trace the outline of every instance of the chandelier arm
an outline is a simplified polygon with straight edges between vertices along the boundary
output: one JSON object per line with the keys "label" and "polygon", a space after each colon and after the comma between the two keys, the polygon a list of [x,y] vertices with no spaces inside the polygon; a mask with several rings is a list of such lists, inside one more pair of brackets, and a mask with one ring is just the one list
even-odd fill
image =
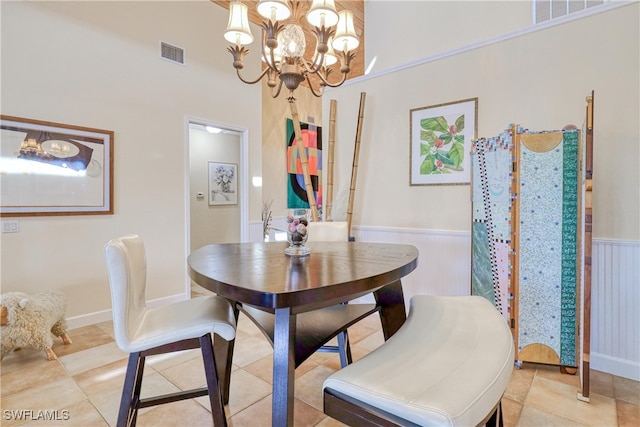
{"label": "chandelier arm", "polygon": [[325,86],[332,87],[337,87],[343,84],[346,80],[347,74],[349,73],[342,73],[342,78],[339,82],[333,83],[328,82],[328,80],[319,72],[315,74],[318,76]]}
{"label": "chandelier arm", "polygon": [[312,63],[313,64],[313,68],[315,68],[315,71],[313,71],[314,74],[318,73],[322,68],[323,66],[325,53],[320,54],[318,59],[318,55],[316,52],[316,56],[312,59],[314,59]]}
{"label": "chandelier arm", "polygon": [[311,80],[310,81],[309,76],[308,73],[305,77],[308,85],[308,87],[312,93],[315,97],[321,97],[324,93],[324,88],[324,87],[326,87],[321,85],[317,93],[316,91],[313,87]]}
{"label": "chandelier arm", "polygon": [[317,57],[316,55],[310,67],[308,62],[304,57],[300,57],[300,61],[303,65],[303,67],[306,73],[317,74],[322,69],[322,65],[324,61],[324,53],[321,53],[320,56],[319,61],[317,61]]}
{"label": "chandelier arm", "polygon": [[265,68],[261,73],[256,79],[252,81],[244,79],[240,73],[240,69],[236,69],[238,78],[243,82],[247,84],[254,84],[260,81],[267,73],[270,69],[271,68]]}
{"label": "chandelier arm", "polygon": [[277,62],[275,59],[274,49],[270,49],[272,50],[269,52],[270,59],[271,61],[267,63],[268,66],[277,73],[278,73],[279,75],[280,71],[277,66]]}
{"label": "chandelier arm", "polygon": [[280,93],[282,88],[283,82],[281,79],[278,85],[277,90],[275,94],[273,92],[273,88],[271,88],[271,94],[272,98],[276,98],[278,97]]}
{"label": "chandelier arm", "polygon": [[[317,67],[316,71],[322,67],[324,60],[324,56],[329,50],[328,42],[335,34],[335,28],[328,28],[323,25],[319,27],[315,26],[313,31],[316,36],[316,46],[315,50],[316,54],[314,58],[313,64]],[[317,56],[318,54],[321,54],[320,59],[317,63]]]}
{"label": "chandelier arm", "polygon": [[277,62],[275,59],[275,53],[274,55],[275,48],[272,49],[267,46],[267,35],[264,30],[263,33],[262,54],[265,64],[279,75],[280,71],[277,66]]}

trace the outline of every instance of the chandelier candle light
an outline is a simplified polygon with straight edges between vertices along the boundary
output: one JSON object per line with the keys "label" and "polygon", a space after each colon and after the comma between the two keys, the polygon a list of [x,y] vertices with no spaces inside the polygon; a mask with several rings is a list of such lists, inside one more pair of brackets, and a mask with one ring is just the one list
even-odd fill
{"label": "chandelier candle light", "polygon": [[[278,0],[262,0],[257,3],[257,11],[265,19],[262,23],[262,39],[261,54],[265,67],[255,80],[247,80],[240,74],[244,66],[244,57],[249,51],[244,45],[252,43],[254,39],[249,27],[248,7],[240,1],[231,1],[229,8],[230,12],[227,30],[224,35],[225,39],[234,44],[227,49],[233,55],[233,66],[236,70],[238,78],[245,83],[254,84],[266,77],[273,98],[280,94],[283,83],[289,91],[288,99],[292,115],[297,146],[302,168],[308,200],[314,221],[319,220],[309,173],[307,157],[302,137],[295,99],[293,93],[304,80],[315,97],[321,97],[326,87],[337,87],[344,83],[350,70],[350,64],[354,57],[359,41],[355,32],[352,12],[346,9],[337,12],[334,0],[313,0],[306,15],[307,21],[313,26],[316,39],[316,46],[312,59],[305,58],[306,42],[304,31],[296,22],[300,22],[301,8],[309,2]],[[339,60],[341,77],[336,83],[328,82],[332,70],[330,66]],[[317,76],[320,81],[319,88],[315,89],[310,78],[311,74]]]}

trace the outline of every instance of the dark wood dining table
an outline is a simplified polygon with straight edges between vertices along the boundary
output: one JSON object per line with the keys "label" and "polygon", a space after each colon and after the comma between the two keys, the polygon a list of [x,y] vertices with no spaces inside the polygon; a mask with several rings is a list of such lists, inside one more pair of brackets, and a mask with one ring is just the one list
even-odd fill
{"label": "dark wood dining table", "polygon": [[[272,426],[293,426],[294,384],[294,369],[340,332],[372,313],[379,312],[385,340],[394,334],[406,320],[406,313],[401,279],[417,267],[418,251],[413,245],[357,242],[308,242],[312,254],[302,257],[291,257],[284,254],[287,242],[212,244],[194,250],[188,257],[188,272],[194,282],[232,302],[237,319],[240,310],[256,323],[273,344]],[[233,343],[214,338],[214,348],[224,401],[228,403]],[[376,303],[368,304],[341,304],[372,292]]]}

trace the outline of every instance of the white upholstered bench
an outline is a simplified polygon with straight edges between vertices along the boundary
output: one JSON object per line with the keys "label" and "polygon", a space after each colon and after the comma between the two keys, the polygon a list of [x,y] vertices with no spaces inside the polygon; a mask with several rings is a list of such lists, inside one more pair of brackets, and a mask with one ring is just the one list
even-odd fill
{"label": "white upholstered bench", "polygon": [[373,425],[378,426],[474,426],[488,423],[502,425],[500,401],[510,379],[514,364],[514,350],[512,334],[505,320],[490,302],[479,296],[449,297],[418,295],[411,299],[408,318],[398,332],[382,345],[361,359],[338,371],[324,381],[324,413],[348,425],[357,426]]}

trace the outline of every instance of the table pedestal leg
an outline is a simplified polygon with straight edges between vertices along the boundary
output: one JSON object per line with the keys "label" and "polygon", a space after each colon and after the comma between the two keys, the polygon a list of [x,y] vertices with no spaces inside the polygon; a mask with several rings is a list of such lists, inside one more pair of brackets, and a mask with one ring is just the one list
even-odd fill
{"label": "table pedestal leg", "polygon": [[381,307],[380,315],[383,333],[385,341],[391,337],[403,324],[406,319],[406,312],[402,287],[400,279],[374,292],[374,296],[377,304]]}
{"label": "table pedestal leg", "polygon": [[273,380],[272,409],[272,426],[275,427],[293,426],[294,402],[295,339],[296,331],[296,315],[291,313],[291,308],[275,309]]}

